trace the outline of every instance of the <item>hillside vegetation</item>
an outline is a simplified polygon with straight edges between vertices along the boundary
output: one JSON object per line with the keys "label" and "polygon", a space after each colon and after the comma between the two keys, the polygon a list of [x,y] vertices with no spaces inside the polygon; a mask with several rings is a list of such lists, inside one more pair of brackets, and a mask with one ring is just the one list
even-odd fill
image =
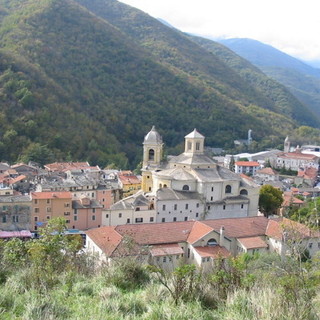
{"label": "hillside vegetation", "polygon": [[302,262],[300,258],[294,255],[283,260],[279,256],[271,254],[263,255],[243,255],[223,261],[217,258],[211,271],[205,274],[196,269],[194,265],[181,265],[173,270],[167,272],[154,265],[141,265],[136,258],[122,257],[114,260],[111,266],[98,265],[96,257],[79,252],[79,240],[76,235],[71,238],[61,235],[63,228],[63,219],[51,220],[40,239],[24,242],[18,239],[7,241],[0,241],[0,318],[4,320],[94,320],[150,319],[159,320],[238,320],[317,320],[320,312],[319,271],[319,258]]}
{"label": "hillside vegetation", "polygon": [[287,87],[291,93],[307,106],[319,119],[320,116],[320,110],[319,106],[320,100],[320,70],[312,67],[303,62],[284,53],[270,46],[255,40],[249,39],[229,39],[221,41],[221,42],[235,52],[245,59],[246,59],[263,71],[266,75]]}
{"label": "hillside vegetation", "polygon": [[[253,130],[254,139],[262,146],[271,146],[279,143],[283,137],[301,124],[315,126],[319,125],[319,121],[311,115],[289,95],[283,93],[281,102],[251,85],[214,54],[179,32],[168,27],[140,11],[113,0],[0,0],[0,158],[7,161],[34,160],[42,163],[57,160],[86,160],[102,166],[113,163],[122,168],[135,166],[141,159],[141,145],[144,136],[154,123],[163,135],[168,148],[175,147],[183,141],[183,137],[195,127],[207,137],[206,145],[232,147],[234,139],[245,138],[249,129]],[[269,91],[282,90],[276,83]]]}

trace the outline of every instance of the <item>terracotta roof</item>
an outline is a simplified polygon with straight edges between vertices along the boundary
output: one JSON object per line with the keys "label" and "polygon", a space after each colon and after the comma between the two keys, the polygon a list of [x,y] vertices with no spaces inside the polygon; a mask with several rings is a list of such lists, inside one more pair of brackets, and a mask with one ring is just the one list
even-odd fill
{"label": "terracotta roof", "polygon": [[187,240],[188,243],[192,244],[199,240],[204,236],[210,232],[213,231],[213,228],[201,222],[197,221],[195,221],[192,228]]}
{"label": "terracotta roof", "polygon": [[274,175],[278,175],[278,173],[276,171],[269,167],[265,167],[267,168],[264,168],[260,170],[257,171],[257,174],[261,174]]}
{"label": "terracotta roof", "polygon": [[258,162],[254,161],[238,161],[234,163],[236,164],[235,165],[239,166],[254,167],[258,167],[261,165]]}
{"label": "terracotta roof", "polygon": [[26,176],[24,175],[19,175],[18,177],[11,179],[7,182],[10,184],[14,184],[22,180],[26,179]]}
{"label": "terracotta roof", "polygon": [[277,156],[280,158],[294,159],[309,160],[314,160],[318,159],[318,157],[314,155],[310,154],[304,154],[300,152],[290,152],[288,153],[281,153]]}
{"label": "terracotta roof", "polygon": [[80,169],[89,168],[90,166],[88,162],[54,162],[56,163],[47,164],[44,166],[47,170],[55,172],[55,171],[62,172],[74,169]]}
{"label": "terracotta roof", "polygon": [[85,232],[93,241],[107,256],[111,256],[121,242],[122,238],[123,238],[115,229],[115,227],[107,226],[103,227],[102,227],[89,230]]}
{"label": "terracotta roof", "polygon": [[245,238],[239,238],[238,240],[246,249],[263,248],[267,248],[268,246],[268,244],[260,237],[247,237]]}
{"label": "terracotta roof", "polygon": [[291,191],[287,191],[283,193],[283,201],[282,206],[286,207],[291,205],[293,204],[297,205],[304,204],[304,201],[293,196],[293,192]]}
{"label": "terracotta roof", "polygon": [[303,238],[318,237],[320,236],[320,231],[315,231],[300,223],[290,220],[286,218],[279,218],[275,219],[270,219],[267,227],[266,234],[268,236],[282,241],[284,235],[289,238],[298,237],[299,239]]}
{"label": "terracotta roof", "polygon": [[129,225],[125,225],[117,226],[115,229],[119,234],[129,236],[133,238],[136,243],[145,245],[160,244],[171,243],[186,242],[195,221],[184,221],[182,222],[176,222],[160,223]]}
{"label": "terracotta roof", "polygon": [[141,182],[139,178],[137,176],[133,175],[119,175],[118,177],[122,184],[127,185],[136,184],[140,184]]}
{"label": "terracotta roof", "polygon": [[153,246],[150,250],[151,255],[154,256],[160,256],[175,255],[179,255],[184,253],[183,249],[177,244],[164,244],[166,245],[161,245]]}
{"label": "terracotta roof", "polygon": [[307,167],[309,168],[305,168],[305,170],[299,170],[297,176],[306,179],[312,179],[310,180],[316,179],[318,174],[318,170],[317,169],[312,167]]}
{"label": "terracotta roof", "polygon": [[70,199],[71,201],[72,196],[71,192],[33,192],[31,193],[32,199],[57,199],[55,198],[64,199]]}
{"label": "terracotta roof", "polygon": [[219,231],[221,227],[225,227],[225,236],[229,237],[233,237],[237,238],[244,237],[260,236],[265,235],[266,228],[268,224],[268,219],[264,217],[257,216],[255,217],[233,218],[220,219],[212,220],[201,221],[215,230]]}
{"label": "terracotta roof", "polygon": [[224,247],[222,247],[218,245],[214,246],[207,246],[203,247],[199,246],[200,247],[195,247],[196,252],[202,257],[211,257],[216,258],[221,257],[226,258],[230,256],[232,254]]}

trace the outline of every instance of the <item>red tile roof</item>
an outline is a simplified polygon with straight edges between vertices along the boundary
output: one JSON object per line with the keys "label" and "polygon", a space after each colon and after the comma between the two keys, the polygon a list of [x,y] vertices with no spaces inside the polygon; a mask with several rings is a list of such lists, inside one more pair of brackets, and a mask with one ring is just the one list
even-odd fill
{"label": "red tile roof", "polygon": [[238,238],[238,241],[247,249],[263,248],[267,248],[268,246],[268,244],[260,237],[247,237],[245,238]]}
{"label": "red tile roof", "polygon": [[104,226],[106,227],[97,228],[86,231],[87,236],[89,236],[93,241],[107,256],[111,256],[121,242],[123,238],[115,229],[115,227],[108,226]]}
{"label": "red tile roof", "polygon": [[127,185],[136,184],[140,184],[141,182],[139,178],[137,176],[133,175],[119,175],[118,177],[122,184]]}
{"label": "red tile roof", "polygon": [[312,167],[307,167],[309,168],[305,168],[305,170],[299,170],[297,176],[306,179],[314,180],[316,179],[318,174],[318,170],[317,169]]}
{"label": "red tile roof", "polygon": [[32,192],[31,195],[32,199],[57,199],[55,198],[64,199],[70,199],[71,201],[72,196],[71,192]]}
{"label": "red tile roof", "polygon": [[56,163],[47,164],[44,166],[47,170],[55,172],[64,172],[69,170],[80,169],[90,168],[90,166],[88,162],[54,162]]}
{"label": "red tile roof", "polygon": [[160,256],[175,255],[179,255],[184,253],[183,249],[177,244],[163,244],[165,245],[161,245],[153,246],[150,250],[150,252],[152,256]]}
{"label": "red tile roof", "polygon": [[291,152],[287,153],[281,153],[277,156],[280,158],[294,159],[307,160],[317,160],[318,158],[317,156],[310,154],[304,154],[300,152]]}
{"label": "red tile roof", "polygon": [[269,167],[265,167],[267,168],[264,168],[260,170],[257,171],[257,174],[261,174],[274,175],[278,175],[278,173],[276,171]]}
{"label": "red tile roof", "polygon": [[293,204],[296,205],[300,205],[304,204],[304,201],[293,196],[293,192],[291,191],[287,191],[283,193],[283,200],[284,198],[282,205],[283,207],[287,207]]}
{"label": "red tile roof", "polygon": [[258,167],[261,165],[258,162],[254,161],[238,161],[234,163],[236,164],[235,165],[239,166],[252,167]]}
{"label": "red tile roof", "polygon": [[187,240],[188,243],[192,244],[199,240],[204,236],[213,230],[213,228],[201,222],[197,221],[195,221],[192,228]]}
{"label": "red tile roof", "polygon": [[9,180],[8,183],[11,184],[11,185],[16,183],[27,178],[26,177],[25,175],[20,175],[17,177]]}
{"label": "red tile roof", "polygon": [[204,247],[198,246],[200,247],[195,247],[196,252],[202,257],[211,257],[216,258],[220,257],[225,258],[229,257],[231,254],[225,247],[222,247],[218,245],[214,246],[208,246]]}

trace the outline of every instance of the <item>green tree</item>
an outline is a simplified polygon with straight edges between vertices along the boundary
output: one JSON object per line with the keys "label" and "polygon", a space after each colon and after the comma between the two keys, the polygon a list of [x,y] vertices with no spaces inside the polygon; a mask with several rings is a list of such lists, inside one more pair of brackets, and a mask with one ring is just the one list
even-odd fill
{"label": "green tree", "polygon": [[271,214],[275,213],[275,212],[281,205],[283,201],[282,191],[270,185],[265,185],[261,187],[259,197],[259,210],[267,217]]}

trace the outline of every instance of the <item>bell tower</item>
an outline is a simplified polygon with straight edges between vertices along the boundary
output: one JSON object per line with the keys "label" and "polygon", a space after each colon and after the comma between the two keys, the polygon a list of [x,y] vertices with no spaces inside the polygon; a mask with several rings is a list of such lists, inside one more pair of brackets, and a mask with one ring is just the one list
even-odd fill
{"label": "bell tower", "polygon": [[187,154],[203,154],[204,152],[204,143],[205,137],[199,133],[195,128],[191,133],[185,136],[185,149],[184,153]]}
{"label": "bell tower", "polygon": [[142,190],[145,192],[150,192],[152,189],[153,180],[152,182],[152,171],[156,170],[160,166],[162,157],[163,149],[163,143],[162,138],[156,130],[154,125],[150,132],[145,136],[143,144],[143,153],[142,176]]}
{"label": "bell tower", "polygon": [[290,141],[288,136],[287,136],[284,142],[284,152],[288,153],[289,151],[290,153]]}

